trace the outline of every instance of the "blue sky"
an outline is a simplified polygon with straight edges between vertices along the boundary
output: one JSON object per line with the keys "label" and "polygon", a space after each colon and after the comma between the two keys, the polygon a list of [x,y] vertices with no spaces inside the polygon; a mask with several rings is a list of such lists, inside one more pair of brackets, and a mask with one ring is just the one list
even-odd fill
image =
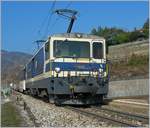
{"label": "blue sky", "polygon": [[[69,23],[67,19],[61,18],[54,14],[53,14],[48,26],[48,15],[50,15],[50,10],[53,1],[39,2],[41,1],[35,2],[28,1],[24,2],[10,2],[12,1],[6,2],[2,2],[1,8],[2,14],[2,49],[10,51],[19,51],[33,54],[33,53],[37,47],[33,42],[36,40],[44,38],[46,39],[47,36],[56,33],[61,33],[66,32],[67,27]],[[56,1],[54,9],[65,8],[67,5],[69,9],[74,9],[78,11],[77,19],[73,27],[73,32],[77,32],[90,33],[92,28],[96,28],[99,26],[106,27],[104,26],[111,27],[116,27],[121,28],[125,30],[131,31],[135,28],[141,28],[146,20],[149,16],[148,11],[148,2],[142,1],[133,2],[129,1],[121,2],[110,2],[108,1],[104,2],[100,1],[94,2],[87,1],[89,2],[75,1],[71,2],[67,1]]]}

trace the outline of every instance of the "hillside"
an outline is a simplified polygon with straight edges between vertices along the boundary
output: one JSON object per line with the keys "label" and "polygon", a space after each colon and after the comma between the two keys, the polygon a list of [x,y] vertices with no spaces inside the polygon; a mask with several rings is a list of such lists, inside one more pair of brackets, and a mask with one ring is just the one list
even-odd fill
{"label": "hillside", "polygon": [[10,52],[5,50],[1,50],[1,77],[2,83],[6,83],[6,81],[8,82],[12,82],[18,78],[15,77],[19,74],[18,73],[23,67],[32,56],[32,55],[26,53],[18,52]]}
{"label": "hillside", "polygon": [[149,76],[149,41],[147,40],[143,41],[138,41],[124,44],[112,46],[109,47],[109,51],[108,58],[110,61],[110,79],[113,80],[127,79],[142,78],[148,78]]}

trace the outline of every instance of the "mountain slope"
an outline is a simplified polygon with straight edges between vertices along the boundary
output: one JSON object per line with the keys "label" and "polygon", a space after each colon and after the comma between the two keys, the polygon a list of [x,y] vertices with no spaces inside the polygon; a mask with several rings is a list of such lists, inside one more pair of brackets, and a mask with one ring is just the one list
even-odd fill
{"label": "mountain slope", "polygon": [[10,52],[5,50],[1,50],[1,77],[2,83],[6,83],[7,80],[7,84],[9,82],[14,82],[18,79],[16,77],[20,71],[29,60],[32,56],[32,55],[26,53],[18,52]]}

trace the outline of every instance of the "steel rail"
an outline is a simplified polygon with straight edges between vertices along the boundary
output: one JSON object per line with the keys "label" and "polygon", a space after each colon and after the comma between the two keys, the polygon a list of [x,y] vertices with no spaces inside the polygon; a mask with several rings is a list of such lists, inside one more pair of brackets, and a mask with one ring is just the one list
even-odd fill
{"label": "steel rail", "polygon": [[103,116],[105,115],[101,115],[94,113],[84,110],[79,109],[81,108],[69,107],[71,106],[66,106],[66,108],[76,112],[78,112],[84,115],[90,116],[98,119],[103,119],[103,120],[112,122],[116,124],[116,123],[122,125],[120,126],[133,127],[139,127],[139,125],[132,124],[122,121],[117,120],[109,117]]}
{"label": "steel rail", "polygon": [[135,114],[127,113],[129,112],[124,112],[120,111],[107,108],[101,107],[102,108],[97,107],[93,107],[94,109],[107,111],[116,113],[121,115],[130,116],[128,117],[133,118],[145,120],[149,120],[149,117],[147,116]]}

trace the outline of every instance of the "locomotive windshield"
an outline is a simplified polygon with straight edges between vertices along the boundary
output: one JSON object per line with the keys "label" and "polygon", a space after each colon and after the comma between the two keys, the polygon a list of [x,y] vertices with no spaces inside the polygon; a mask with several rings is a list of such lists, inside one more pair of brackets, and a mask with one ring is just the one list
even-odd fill
{"label": "locomotive windshield", "polygon": [[89,42],[81,41],[70,41],[66,40],[66,41],[55,40],[54,43],[54,56],[56,57],[60,57],[73,58],[71,57],[78,58],[89,58],[90,56],[90,44]]}

